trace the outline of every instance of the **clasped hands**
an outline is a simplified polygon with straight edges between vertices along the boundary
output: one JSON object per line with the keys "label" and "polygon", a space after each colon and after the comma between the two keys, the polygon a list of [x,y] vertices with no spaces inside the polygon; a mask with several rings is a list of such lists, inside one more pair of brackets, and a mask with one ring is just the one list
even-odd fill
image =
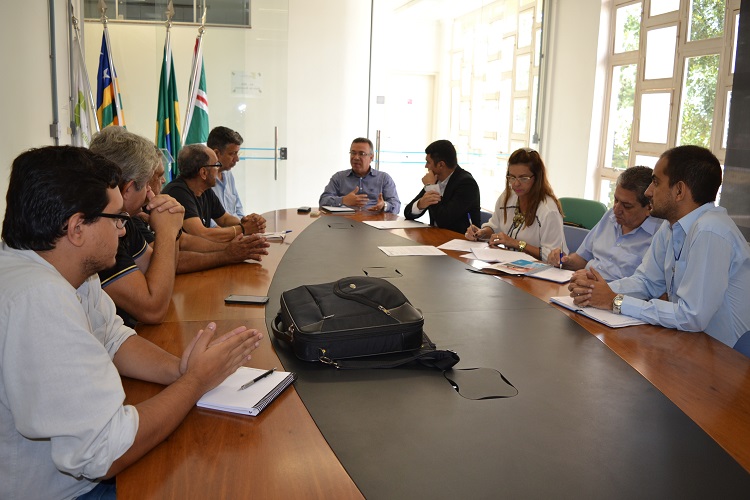
{"label": "clasped hands", "polygon": [[241,217],[241,224],[243,227],[243,234],[248,235],[259,233],[264,233],[266,229],[266,220],[261,215],[253,213],[253,214],[248,215]]}
{"label": "clasped hands", "polygon": [[611,289],[608,284],[600,274],[594,268],[589,269],[582,269],[574,272],[568,285],[568,289],[572,298],[577,306],[582,307],[590,306],[596,308],[610,310],[616,295]]}

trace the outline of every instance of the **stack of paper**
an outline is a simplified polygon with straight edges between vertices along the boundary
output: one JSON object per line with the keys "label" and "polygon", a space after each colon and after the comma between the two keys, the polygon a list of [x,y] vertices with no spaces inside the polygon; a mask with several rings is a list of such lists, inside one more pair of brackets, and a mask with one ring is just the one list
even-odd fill
{"label": "stack of paper", "polygon": [[465,240],[467,239],[453,239],[437,247],[438,248],[444,250],[452,250],[470,252],[476,249],[488,249],[488,242]]}
{"label": "stack of paper", "polygon": [[245,384],[266,372],[266,370],[245,367],[241,367],[218,386],[205,394],[196,404],[200,407],[229,412],[256,416],[278,396],[283,390],[294,382],[296,375],[290,372],[276,371],[254,383],[245,389],[238,390]]}

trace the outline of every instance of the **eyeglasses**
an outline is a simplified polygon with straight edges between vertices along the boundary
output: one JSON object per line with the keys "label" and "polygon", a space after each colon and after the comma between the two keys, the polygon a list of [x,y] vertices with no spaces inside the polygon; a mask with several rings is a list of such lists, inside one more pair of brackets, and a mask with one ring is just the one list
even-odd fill
{"label": "eyeglasses", "polygon": [[123,229],[128,221],[130,220],[130,215],[126,212],[122,212],[118,214],[100,213],[93,215],[96,217],[102,217],[112,219],[114,219],[117,229]]}
{"label": "eyeglasses", "polygon": [[371,156],[371,153],[366,152],[362,151],[349,151],[349,153],[350,157],[354,157],[358,156],[361,158],[368,157],[366,156]]}
{"label": "eyeglasses", "polygon": [[532,180],[534,176],[522,176],[518,177],[511,175],[506,175],[506,178],[509,184],[513,184],[518,181],[519,182],[523,184],[527,183]]}
{"label": "eyeglasses", "polygon": [[214,164],[208,165],[204,165],[200,168],[210,168],[214,167],[218,168],[222,167],[222,163],[219,161],[218,161]]}

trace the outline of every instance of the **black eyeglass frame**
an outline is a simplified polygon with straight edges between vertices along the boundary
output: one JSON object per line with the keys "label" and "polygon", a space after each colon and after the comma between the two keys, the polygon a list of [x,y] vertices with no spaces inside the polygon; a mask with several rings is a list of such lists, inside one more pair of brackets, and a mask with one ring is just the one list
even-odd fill
{"label": "black eyeglass frame", "polygon": [[124,211],[118,214],[100,213],[94,214],[94,217],[105,217],[103,218],[113,219],[117,221],[115,224],[118,229],[122,229],[126,226],[127,222],[131,219],[129,214]]}

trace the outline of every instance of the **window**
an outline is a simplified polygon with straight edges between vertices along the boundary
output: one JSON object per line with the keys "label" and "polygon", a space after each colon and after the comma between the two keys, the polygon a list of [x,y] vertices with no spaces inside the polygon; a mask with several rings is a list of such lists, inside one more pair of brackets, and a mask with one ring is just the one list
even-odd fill
{"label": "window", "polygon": [[[250,27],[250,0],[173,0],[174,15],[172,22],[200,24],[204,3],[206,7],[206,25],[224,25]],[[127,21],[165,22],[168,0],[110,0],[107,4],[106,14],[109,19]],[[98,0],[84,0],[84,15],[86,20],[94,20],[102,18]]]}
{"label": "window", "polygon": [[457,139],[455,144],[459,152],[459,163],[469,167],[480,185],[483,206],[490,208],[503,189],[507,158],[516,149],[534,144],[537,122],[537,98],[539,90],[540,56],[542,41],[542,2],[530,0],[497,0],[482,3],[482,8],[456,17],[452,23],[452,42],[450,47],[451,109],[460,113],[459,117],[452,116],[450,136]]}
{"label": "window", "polygon": [[726,131],[733,78],[740,0],[645,0],[639,3],[628,0],[614,0],[612,9],[607,92],[599,159],[599,200],[611,205],[614,182],[622,169],[637,165],[653,166],[662,152],[677,145],[692,144],[708,147],[723,163],[726,145]]}

